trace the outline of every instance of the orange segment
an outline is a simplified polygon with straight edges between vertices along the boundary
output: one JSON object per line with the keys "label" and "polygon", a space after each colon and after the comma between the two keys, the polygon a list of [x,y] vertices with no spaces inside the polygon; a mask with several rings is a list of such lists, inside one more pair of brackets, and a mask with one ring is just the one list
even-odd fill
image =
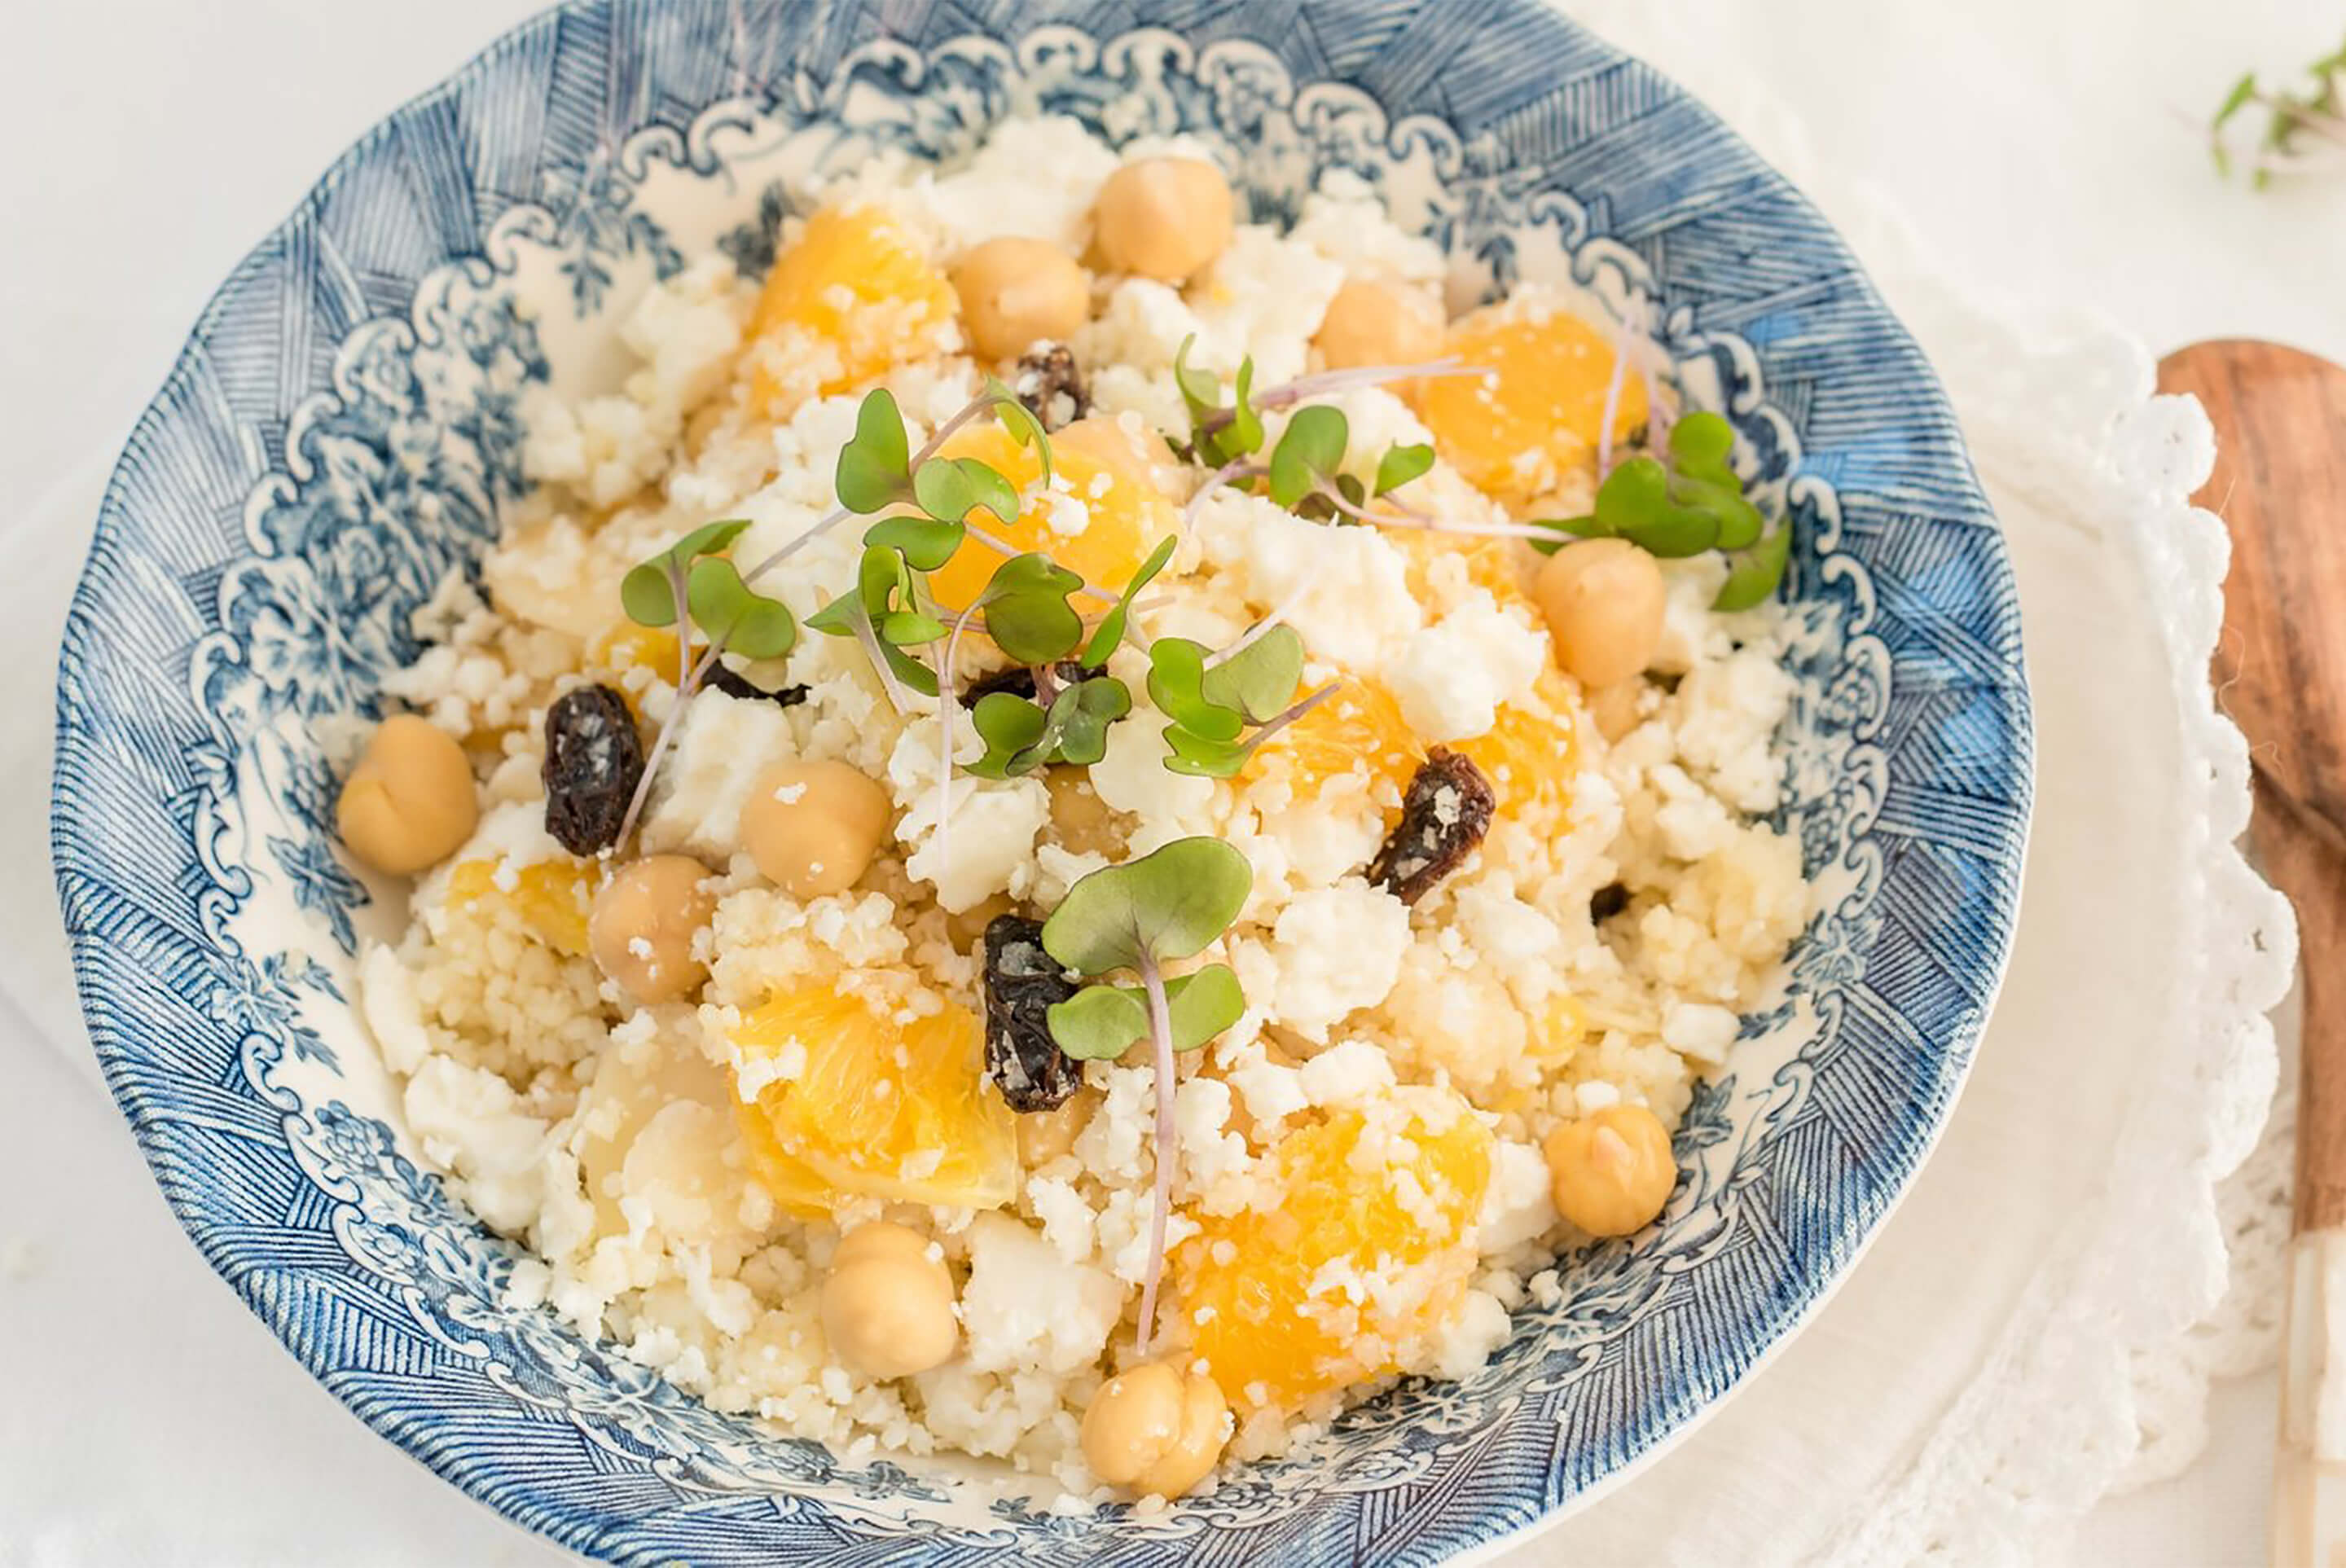
{"label": "orange segment", "polygon": [[646,667],[672,683],[677,679],[679,652],[675,633],[668,628],[648,627],[629,621],[611,627],[597,636],[587,647],[588,667],[617,673],[631,667]]}
{"label": "orange segment", "polygon": [[1344,1110],[1284,1135],[1273,1150],[1276,1200],[1230,1216],[1195,1215],[1202,1231],[1179,1251],[1184,1312],[1192,1325],[1194,1352],[1233,1405],[1282,1406],[1392,1372],[1403,1363],[1406,1341],[1437,1332],[1457,1309],[1475,1262],[1474,1229],[1490,1176],[1492,1135],[1454,1092],[1409,1088],[1366,1112]]}
{"label": "orange segment", "polygon": [[1530,809],[1559,809],[1570,803],[1572,779],[1577,767],[1576,727],[1572,681],[1551,664],[1544,668],[1536,685],[1524,701],[1501,707],[1493,728],[1481,737],[1455,743],[1452,748],[1474,761],[1493,783],[1500,812],[1520,814]]}
{"label": "orange segment", "polygon": [[1380,683],[1348,675],[1337,693],[1266,742],[1249,763],[1250,771],[1285,768],[1298,797],[1309,801],[1336,779],[1352,775],[1367,779],[1372,797],[1391,797],[1395,807],[1425,755],[1392,695]]}
{"label": "orange segment", "polygon": [[[1118,593],[1153,545],[1178,524],[1174,508],[1130,443],[1063,438],[1053,441],[1054,469],[1067,489],[1055,498],[1039,496],[1018,518],[1004,525],[979,513],[979,524],[1021,552],[1043,552],[1095,586]],[[940,452],[944,457],[974,457],[994,468],[1023,492],[1041,478],[1041,458],[996,423],[968,426],[949,439]],[[971,539],[930,580],[939,602],[954,608],[971,603],[1005,557],[991,547]]]}
{"label": "orange segment", "polygon": [[[1592,463],[1617,352],[1604,331],[1558,306],[1518,299],[1476,311],[1454,325],[1446,351],[1491,375],[1431,379],[1420,390],[1420,411],[1442,455],[1479,488],[1510,504],[1522,504],[1554,486],[1561,476]],[[1642,378],[1633,372],[1624,376],[1614,428],[1617,442],[1647,422],[1647,403]]]}
{"label": "orange segment", "polygon": [[[943,273],[931,266],[912,237],[882,208],[864,207],[849,209],[825,208],[811,216],[800,238],[777,260],[765,284],[750,331],[760,341],[794,329],[836,351],[839,365],[819,383],[825,396],[871,380],[897,363],[932,350],[932,329],[957,314],[957,300]],[[762,405],[780,391],[768,367],[759,367],[752,391]]]}
{"label": "orange segment", "polygon": [[[759,1177],[780,1204],[800,1215],[827,1213],[842,1196],[863,1195],[929,1204],[994,1208],[1013,1197],[1017,1176],[1015,1116],[985,1080],[979,1020],[962,1007],[907,1019],[883,975],[851,973],[835,982],[805,983],[775,993],[744,1018],[736,1037],[735,1100]],[[755,1095],[742,1096],[745,1077]]]}
{"label": "orange segment", "polygon": [[1515,540],[1418,530],[1390,532],[1387,536],[1407,556],[1412,587],[1422,600],[1429,597],[1427,574],[1434,560],[1454,555],[1464,559],[1467,580],[1491,593],[1502,605],[1527,603],[1526,578],[1529,568],[1541,559]]}
{"label": "orange segment", "polygon": [[458,906],[491,900],[510,901],[532,932],[547,946],[567,956],[583,956],[587,951],[587,925],[597,881],[597,871],[593,862],[568,859],[536,862],[517,870],[511,889],[497,885],[501,862],[485,860],[464,860],[451,869],[447,897],[450,903]]}

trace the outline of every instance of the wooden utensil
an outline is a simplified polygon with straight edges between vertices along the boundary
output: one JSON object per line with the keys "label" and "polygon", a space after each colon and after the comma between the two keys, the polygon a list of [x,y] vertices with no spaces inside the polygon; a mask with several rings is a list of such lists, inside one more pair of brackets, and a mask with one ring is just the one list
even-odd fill
{"label": "wooden utensil", "polygon": [[2218,433],[2212,479],[2195,499],[2225,518],[2233,545],[2222,638],[2213,665],[2217,692],[2250,742],[2257,804],[2250,839],[2266,874],[2295,902],[2300,922],[2304,1010],[2292,1243],[2272,1536],[2274,1568],[2327,1568],[2346,1562],[2346,369],[2305,352],[2262,341],[2226,341],[2192,344],[2161,362],[2160,388],[2198,395]]}

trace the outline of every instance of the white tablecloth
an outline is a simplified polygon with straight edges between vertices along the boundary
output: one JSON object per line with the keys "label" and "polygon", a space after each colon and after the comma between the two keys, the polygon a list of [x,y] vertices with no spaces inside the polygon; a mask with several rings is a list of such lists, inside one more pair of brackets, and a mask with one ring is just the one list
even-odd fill
{"label": "white tablecloth", "polygon": [[[1734,59],[1797,117],[1812,150],[1885,195],[1948,270],[1994,295],[2091,303],[2154,345],[2235,332],[2286,338],[2346,361],[2346,304],[2334,281],[2346,248],[2346,184],[2253,197],[2208,177],[2190,124],[2246,66],[2281,70],[2336,42],[2337,14],[2320,0],[1970,0],[1963,8],[1815,0],[1765,6],[1722,0],[1613,17],[1617,29],[1667,69]],[[59,993],[42,831],[20,779],[0,793],[0,872],[12,895],[0,909],[0,1563],[271,1564],[313,1562],[322,1498],[343,1524],[334,1563],[544,1563],[558,1556],[464,1500],[342,1414],[209,1275],[171,1222],[111,1104],[40,1038],[74,1035],[72,1004]],[[531,7],[525,0],[406,0],[395,6],[238,0],[199,5],[20,7],[0,63],[0,203],[9,239],[0,249],[0,488],[18,521],[44,492],[79,493],[154,389],[209,290],[345,142]],[[2266,1378],[2219,1390],[2209,1452],[2179,1479],[2104,1503],[2086,1522],[2079,1561],[2198,1568],[2258,1560],[2273,1396]],[[7,657],[54,646],[59,580],[81,543],[68,527],[31,558],[9,537],[0,619]],[[27,735],[48,723],[37,708],[14,715]],[[15,563],[56,560],[47,578]]]}

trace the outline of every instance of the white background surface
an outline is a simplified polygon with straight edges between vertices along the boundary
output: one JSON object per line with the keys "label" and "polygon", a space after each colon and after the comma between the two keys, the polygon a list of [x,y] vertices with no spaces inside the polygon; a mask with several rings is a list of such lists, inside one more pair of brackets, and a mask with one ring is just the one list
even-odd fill
{"label": "white background surface", "polygon": [[[0,840],[0,1563],[271,1564],[316,1562],[317,1517],[337,1518],[335,1563],[547,1563],[557,1558],[429,1476],[339,1410],[210,1275],[171,1222],[112,1105],[36,1036],[73,1026],[52,982],[58,959],[40,822],[18,804]],[[2257,196],[2213,181],[2190,126],[2244,67],[2282,71],[2337,43],[2346,6],[2316,0],[1970,0],[1961,7],[1868,0],[1716,1],[1716,23],[1779,98],[1800,107],[1812,145],[1884,190],[1933,248],[1986,293],[2094,304],[2157,347],[2235,332],[2285,338],[2346,361],[2346,182]],[[49,5],[14,16],[0,76],[0,626],[13,647],[50,648],[85,524],[76,516],[28,541],[44,493],[89,483],[156,387],[209,292],[344,144],[533,7],[523,0],[421,0],[325,5],[285,0],[182,0],[182,4]],[[2223,1568],[2259,1561],[2271,1400],[2269,1378],[2220,1391],[2212,1451],[2184,1480],[2106,1505],[2088,1529],[2082,1562]],[[0,747],[1,801],[24,802],[28,739]],[[22,735],[47,726],[45,698],[11,713]],[[9,690],[39,692],[46,673],[16,671]]]}

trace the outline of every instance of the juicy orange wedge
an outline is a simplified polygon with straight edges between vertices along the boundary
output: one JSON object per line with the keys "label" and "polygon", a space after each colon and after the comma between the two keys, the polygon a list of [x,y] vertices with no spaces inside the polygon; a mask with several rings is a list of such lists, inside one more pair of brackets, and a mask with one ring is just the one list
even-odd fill
{"label": "juicy orange wedge", "polygon": [[736,1035],[735,1101],[758,1176],[779,1203],[800,1216],[825,1215],[843,1196],[864,1195],[919,1203],[991,1208],[1011,1200],[1018,1172],[1014,1115],[985,1079],[980,1022],[959,1006],[905,1021],[879,977],[851,975],[837,983],[805,983],[774,993],[744,1018]]}
{"label": "juicy orange wedge", "polygon": [[1289,1133],[1273,1147],[1278,1200],[1229,1216],[1195,1215],[1202,1230],[1179,1251],[1182,1309],[1192,1326],[1192,1350],[1231,1403],[1247,1407],[1286,1406],[1398,1369],[1402,1341],[1437,1332],[1457,1310],[1474,1265],[1474,1229],[1491,1173],[1492,1135],[1455,1094],[1446,1089],[1407,1089],[1367,1113],[1347,1109]]}
{"label": "juicy orange wedge", "polygon": [[[932,266],[899,222],[881,208],[822,209],[811,216],[799,239],[779,257],[764,285],[751,328],[754,338],[767,340],[793,329],[837,351],[838,366],[819,385],[825,396],[871,380],[906,359],[927,353],[933,346],[930,329],[957,314],[958,300],[944,274]],[[758,404],[768,405],[780,390],[769,370],[761,365],[752,384]]]}
{"label": "juicy orange wedge", "polygon": [[1571,782],[1577,767],[1577,730],[1572,682],[1550,663],[1524,701],[1501,706],[1494,728],[1482,736],[1454,743],[1452,748],[1473,760],[1493,784],[1501,814],[1518,814],[1529,809],[1561,808],[1571,800]]}
{"label": "juicy orange wedge", "polygon": [[[1037,495],[1018,518],[1005,524],[981,512],[978,525],[1020,552],[1042,552],[1094,586],[1119,593],[1158,541],[1174,529],[1178,521],[1172,504],[1156,483],[1141,447],[1105,423],[1086,421],[1065,428],[1052,441],[1054,472],[1066,487],[1055,496]],[[1041,457],[996,423],[968,426],[947,440],[940,455],[975,458],[996,470],[1023,493],[1041,478]],[[966,606],[982,591],[1005,556],[972,538],[931,579],[932,591],[948,607]]]}
{"label": "juicy orange wedge", "polygon": [[[1593,463],[1617,353],[1603,331],[1558,306],[1540,307],[1521,298],[1471,313],[1453,327],[1446,351],[1491,374],[1429,379],[1420,392],[1420,411],[1440,453],[1481,490],[1511,504],[1523,504],[1553,487],[1563,475]],[[1617,442],[1647,421],[1647,402],[1642,377],[1628,372],[1623,379],[1614,426]]]}
{"label": "juicy orange wedge", "polygon": [[1249,761],[1249,772],[1286,768],[1297,797],[1307,801],[1317,798],[1332,780],[1352,775],[1365,779],[1374,798],[1384,799],[1389,785],[1393,808],[1424,759],[1424,750],[1402,716],[1396,700],[1380,683],[1348,675],[1336,693],[1266,742]]}
{"label": "juicy orange wedge", "polygon": [[581,956],[588,951],[587,931],[598,875],[594,862],[566,859],[536,861],[516,871],[512,889],[498,886],[499,862],[488,860],[468,860],[451,868],[447,894],[449,903],[459,906],[490,901],[510,901],[532,933],[546,945],[567,956]]}

